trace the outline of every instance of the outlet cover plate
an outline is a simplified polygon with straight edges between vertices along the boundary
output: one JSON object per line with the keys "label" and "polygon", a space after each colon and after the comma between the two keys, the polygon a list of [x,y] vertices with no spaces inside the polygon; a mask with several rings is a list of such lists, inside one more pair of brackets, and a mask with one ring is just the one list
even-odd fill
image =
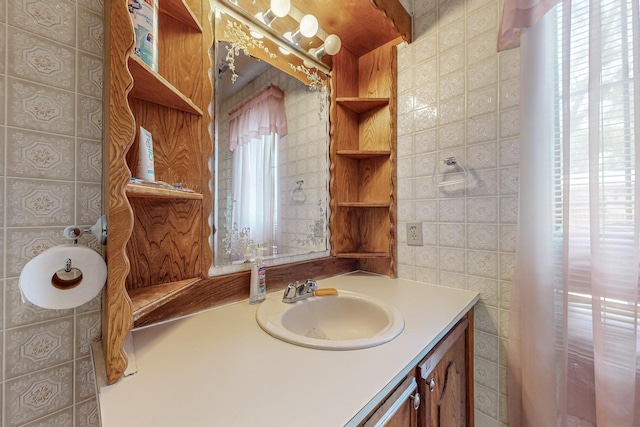
{"label": "outlet cover plate", "polygon": [[422,222],[410,222],[406,224],[407,244],[410,246],[423,246]]}

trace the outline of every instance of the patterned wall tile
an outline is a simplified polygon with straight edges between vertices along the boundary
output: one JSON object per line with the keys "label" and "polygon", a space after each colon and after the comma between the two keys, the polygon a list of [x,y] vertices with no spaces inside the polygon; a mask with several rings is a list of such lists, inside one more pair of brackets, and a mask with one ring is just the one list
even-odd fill
{"label": "patterned wall tile", "polygon": [[437,200],[416,200],[415,205],[415,212],[414,219],[422,221],[435,222],[438,214],[438,209]]}
{"label": "patterned wall tile", "polygon": [[510,49],[499,53],[498,57],[499,59],[499,75],[501,80],[505,80],[515,78],[519,78],[520,72],[520,49]]}
{"label": "patterned wall tile", "polygon": [[466,239],[465,232],[465,228],[464,224],[439,224],[439,235],[438,242],[440,246],[458,248],[464,248]]}
{"label": "patterned wall tile", "polygon": [[8,109],[7,114],[9,125],[22,128],[44,131],[68,135],[72,135],[74,130],[75,108],[75,102],[68,92],[12,79],[8,79],[9,83],[7,102]]}
{"label": "patterned wall tile", "polygon": [[518,216],[518,198],[514,196],[510,196],[506,197],[500,197],[500,222],[504,224],[516,224]]}
{"label": "patterned wall tile", "polygon": [[460,289],[466,289],[465,282],[465,274],[459,274],[442,271],[439,274],[439,285]]}
{"label": "patterned wall tile", "polygon": [[40,226],[44,225],[51,226],[65,226],[73,223],[74,190],[72,183],[44,181],[36,180],[9,179],[7,185],[8,190],[7,197],[7,226]]}
{"label": "patterned wall tile", "polygon": [[440,1],[438,12],[438,25],[442,28],[457,20],[464,18],[465,13],[465,9],[464,0],[449,0],[445,1]]}
{"label": "patterned wall tile", "polygon": [[516,249],[517,227],[514,225],[500,225],[500,251],[503,252],[513,253]]}
{"label": "patterned wall tile", "polygon": [[98,14],[85,9],[80,8],[78,11],[78,48],[101,57],[103,56],[104,36],[103,22],[102,17]]}
{"label": "patterned wall tile", "polygon": [[99,337],[101,332],[101,314],[99,311],[77,315],[76,318],[76,326],[75,337],[76,343],[76,357],[90,356],[90,351],[91,343]]}
{"label": "patterned wall tile", "polygon": [[498,131],[497,114],[489,114],[484,116],[474,117],[470,117],[467,123],[467,143],[472,144],[497,140]]}
{"label": "patterned wall tile", "polygon": [[461,41],[465,39],[465,23],[461,20],[456,22],[455,22],[445,28],[440,30],[438,40],[439,38],[439,51],[444,52],[456,46],[460,45]]}
{"label": "patterned wall tile", "polygon": [[415,154],[429,153],[435,151],[437,148],[437,133],[434,129],[429,130],[415,134],[414,139],[414,146],[412,147]]}
{"label": "patterned wall tile", "polygon": [[[5,426],[10,427],[16,427],[28,422],[54,413],[71,405],[73,401],[73,362],[10,380],[5,383]],[[66,424],[52,424],[55,425],[70,425]]]}
{"label": "patterned wall tile", "polygon": [[13,25],[20,28],[40,35],[50,39],[70,45],[74,45],[75,41],[75,28],[76,20],[75,5],[73,1],[67,0],[8,0],[8,22]]}
{"label": "patterned wall tile", "polygon": [[497,307],[499,303],[499,283],[495,280],[474,276],[467,276],[467,289],[481,293],[480,294],[482,303],[488,306]]}
{"label": "patterned wall tile", "polygon": [[482,251],[467,251],[467,270],[468,274],[487,278],[498,279],[499,275],[499,261],[498,254],[494,252]]}
{"label": "patterned wall tile", "polygon": [[100,418],[99,409],[97,403],[95,399],[91,399],[84,402],[77,404],[76,405],[75,417],[76,427],[100,427]]}
{"label": "patterned wall tile", "polygon": [[20,273],[27,262],[34,257],[50,247],[69,242],[63,237],[62,228],[55,229],[30,227],[31,228],[14,228],[6,230],[6,248],[5,252],[6,264],[6,277],[19,277]]}
{"label": "patterned wall tile", "polygon": [[439,93],[439,99],[444,100],[462,95],[465,93],[465,74],[464,70],[459,70],[441,77],[437,85],[437,90],[433,97],[435,98]]}
{"label": "patterned wall tile", "polygon": [[494,362],[491,362],[481,358],[478,358],[474,364],[474,378],[476,382],[493,391],[498,391],[499,379],[499,371],[498,364]]}
{"label": "patterned wall tile", "polygon": [[483,61],[489,58],[495,57],[496,53],[496,36],[494,31],[490,31],[468,41],[467,46],[467,60],[469,65],[473,65]]}
{"label": "patterned wall tile", "polygon": [[78,180],[89,182],[101,182],[102,178],[102,142],[98,140],[84,140],[80,139],[77,144],[77,154]]}
{"label": "patterned wall tile", "polygon": [[498,192],[498,184],[497,171],[493,168],[488,170],[472,170],[469,175],[466,182],[467,196],[471,197],[486,196],[495,196]]}
{"label": "patterned wall tile", "polygon": [[75,163],[74,142],[73,138],[38,132],[9,128],[7,132],[8,136],[7,153],[10,160],[8,164],[8,172],[11,176],[63,180],[73,180],[75,172]]}
{"label": "patterned wall tile", "polygon": [[467,20],[467,36],[470,40],[487,31],[496,29],[498,25],[498,6],[494,3],[483,8],[475,10],[474,13],[468,15]]}
{"label": "patterned wall tile", "polygon": [[4,125],[5,123],[5,107],[7,96],[7,94],[5,88],[5,78],[0,78],[0,93],[2,93],[4,97],[5,102],[0,102],[0,125]]}
{"label": "patterned wall tile", "polygon": [[491,86],[467,93],[467,113],[469,117],[475,117],[497,112],[498,106],[498,98],[497,89],[495,86]]}
{"label": "patterned wall tile", "polygon": [[31,423],[25,425],[25,427],[52,427],[71,426],[73,422],[73,412],[71,408],[68,408],[64,410],[43,418],[37,420]]}
{"label": "patterned wall tile", "polygon": [[467,227],[467,247],[470,249],[484,250],[493,251],[498,250],[498,234],[496,225],[482,224],[469,224]]}
{"label": "patterned wall tile", "polygon": [[96,397],[96,385],[94,372],[91,357],[86,357],[81,359],[76,360],[75,381],[75,398],[76,402],[80,402],[92,398]]}
{"label": "patterned wall tile", "polygon": [[445,125],[453,122],[457,122],[463,120],[466,113],[465,96],[459,96],[454,98],[453,98],[440,102],[439,106],[440,110],[438,120],[439,125]]}
{"label": "patterned wall tile", "polygon": [[78,52],[78,67],[77,71],[78,79],[78,91],[82,94],[98,98],[101,98],[103,89],[103,67],[101,58],[82,52]]}
{"label": "patterned wall tile", "polygon": [[509,138],[519,135],[519,109],[514,109],[501,112],[499,116],[499,124],[500,128],[499,133],[501,138]]}
{"label": "patterned wall tile", "polygon": [[464,250],[455,249],[451,249],[440,247],[439,250],[438,256],[439,270],[456,273],[465,273],[466,254]]}
{"label": "patterned wall tile", "polygon": [[43,309],[27,302],[23,303],[22,301],[17,278],[12,279],[7,279],[6,284],[6,328],[12,328],[29,324],[38,323],[54,319],[73,315],[73,309],[63,310],[51,310]]}
{"label": "patterned wall tile", "polygon": [[497,58],[491,57],[472,66],[468,67],[467,74],[467,87],[469,91],[477,90],[486,87],[496,85],[498,81],[498,71]]}
{"label": "patterned wall tile", "polygon": [[420,1],[414,2],[414,6],[413,13],[414,11],[414,16],[419,17],[423,15],[434,11],[438,2],[437,0],[422,0]]}
{"label": "patterned wall tile", "polygon": [[500,107],[503,109],[515,107],[519,106],[520,89],[520,85],[519,78],[514,78],[507,80],[503,81],[500,86]]}
{"label": "patterned wall tile", "polygon": [[17,328],[9,329],[5,332],[6,340],[6,346],[5,351],[7,359],[6,366],[6,378],[12,378],[29,373],[71,361],[73,357],[73,320],[70,316],[60,319]]}
{"label": "patterned wall tile", "polygon": [[78,0],[77,2],[79,6],[81,6],[87,8],[100,15],[103,15],[104,9],[104,1],[102,0]]}
{"label": "patterned wall tile", "polygon": [[9,28],[8,37],[9,75],[68,90],[73,90],[75,83],[75,51],[68,46],[53,42],[49,40],[18,29]]}
{"label": "patterned wall tile", "polygon": [[439,60],[439,73],[440,77],[441,77],[453,72],[458,71],[463,69],[465,65],[465,55],[464,46],[460,45],[445,52],[440,55]]}
{"label": "patterned wall tile", "polygon": [[79,183],[77,186],[77,194],[76,221],[80,224],[85,224],[90,225],[94,224],[101,215],[102,211],[102,188],[100,184],[91,184]]}
{"label": "patterned wall tile", "polygon": [[467,202],[467,218],[469,222],[478,223],[495,223],[497,220],[497,205],[495,197],[488,197],[484,198],[470,198]]}
{"label": "patterned wall tile", "polygon": [[510,139],[499,141],[499,156],[500,166],[511,166],[519,164],[519,147],[520,147],[518,138],[514,138]]}
{"label": "patterned wall tile", "polygon": [[451,199],[449,200],[439,200],[438,205],[438,221],[443,222],[465,222],[465,201],[462,199]]}
{"label": "patterned wall tile", "polygon": [[437,130],[438,134],[438,148],[441,150],[464,146],[466,142],[465,124],[461,121],[449,124],[443,126],[439,126]]}
{"label": "patterned wall tile", "polygon": [[414,257],[416,267],[434,270],[438,268],[438,252],[437,248],[433,247],[416,247],[415,250],[415,259]]}
{"label": "patterned wall tile", "polygon": [[480,331],[475,331],[474,336],[474,349],[475,355],[494,362],[498,362],[499,358],[499,339],[496,335],[490,334]]}
{"label": "patterned wall tile", "polygon": [[77,129],[77,136],[82,138],[98,140],[102,137],[102,126],[103,116],[102,103],[100,99],[85,97],[78,94]]}
{"label": "patterned wall tile", "polygon": [[[6,34],[6,25],[0,23],[0,75],[6,73],[5,68]],[[4,11],[4,7],[0,6],[1,11],[0,15],[2,15]]]}

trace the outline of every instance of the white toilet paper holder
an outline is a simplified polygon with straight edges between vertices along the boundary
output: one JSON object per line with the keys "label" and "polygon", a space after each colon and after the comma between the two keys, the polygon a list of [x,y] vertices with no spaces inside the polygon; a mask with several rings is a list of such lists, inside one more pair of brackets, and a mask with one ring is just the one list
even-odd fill
{"label": "white toilet paper holder", "polygon": [[74,225],[72,226],[67,226],[64,230],[63,234],[65,238],[72,240],[73,244],[77,244],[79,237],[83,234],[90,234],[96,238],[102,245],[106,245],[107,241],[108,230],[107,225],[107,219],[106,215],[102,215],[92,227],[82,230],[78,227]]}

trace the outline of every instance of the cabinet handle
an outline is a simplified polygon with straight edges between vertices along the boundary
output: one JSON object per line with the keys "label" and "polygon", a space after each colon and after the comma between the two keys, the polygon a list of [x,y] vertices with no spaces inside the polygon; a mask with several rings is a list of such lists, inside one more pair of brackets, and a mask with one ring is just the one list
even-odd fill
{"label": "cabinet handle", "polygon": [[436,379],[432,378],[431,379],[429,382],[429,388],[430,392],[433,392],[435,388],[435,380]]}
{"label": "cabinet handle", "polygon": [[418,410],[421,402],[419,393],[415,393],[415,394],[410,396],[410,397],[413,402],[413,406],[416,411]]}

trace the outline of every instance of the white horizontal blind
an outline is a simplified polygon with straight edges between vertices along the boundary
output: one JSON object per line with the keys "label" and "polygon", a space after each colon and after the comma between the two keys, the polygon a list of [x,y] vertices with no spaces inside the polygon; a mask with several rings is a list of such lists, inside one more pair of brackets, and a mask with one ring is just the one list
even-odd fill
{"label": "white horizontal blind", "polygon": [[[595,385],[607,388],[607,382],[626,376],[634,379],[638,370],[640,339],[638,318],[640,255],[639,230],[639,187],[636,178],[639,162],[639,142],[635,127],[640,115],[634,103],[639,91],[633,81],[640,61],[640,33],[637,0],[574,0],[562,2],[557,14],[558,42],[557,61],[554,204],[554,217],[557,258],[557,329],[560,347],[569,354],[594,365]],[[637,386],[630,384],[627,393],[633,393]]]}

